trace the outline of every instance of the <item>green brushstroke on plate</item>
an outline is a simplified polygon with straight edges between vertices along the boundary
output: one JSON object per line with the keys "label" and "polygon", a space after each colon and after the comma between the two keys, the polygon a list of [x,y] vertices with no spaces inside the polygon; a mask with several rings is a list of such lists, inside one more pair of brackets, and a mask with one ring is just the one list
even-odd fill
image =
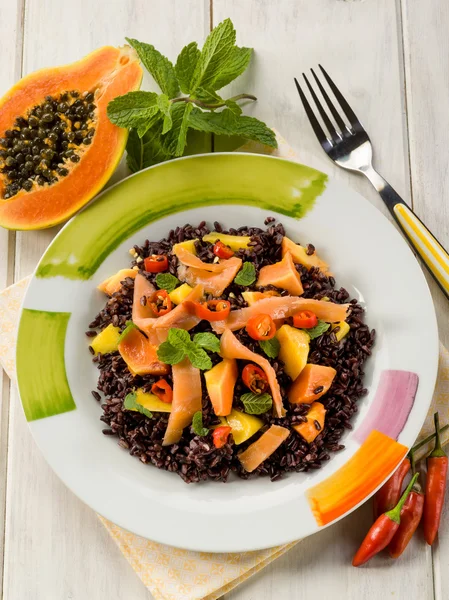
{"label": "green brushstroke on plate", "polygon": [[17,347],[17,372],[20,395],[27,421],[32,421],[67,412],[77,408],[71,393],[66,374],[64,356],[65,339],[67,326],[71,313],[61,312],[50,312],[27,309],[23,309],[19,327]]}
{"label": "green brushstroke on plate", "polygon": [[126,179],[105,192],[70,222],[55,239],[41,260],[36,273],[38,277],[63,276],[72,279],[89,279],[108,255],[121,243],[148,223],[176,212],[211,205],[243,204],[281,213],[291,217],[302,218],[313,206],[315,201],[324,191],[327,179],[325,174],[309,167],[285,160],[253,154],[209,154],[168,162],[146,170]]}

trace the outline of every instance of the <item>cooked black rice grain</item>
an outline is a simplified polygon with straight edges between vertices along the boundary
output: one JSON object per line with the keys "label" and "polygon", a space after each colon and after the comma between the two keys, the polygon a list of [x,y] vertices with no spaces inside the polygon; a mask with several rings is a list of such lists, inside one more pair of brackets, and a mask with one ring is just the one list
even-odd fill
{"label": "cooked black rice grain", "polygon": [[[102,430],[105,435],[116,436],[120,446],[141,461],[177,474],[187,483],[206,480],[227,481],[231,471],[241,478],[268,476],[273,482],[287,472],[299,472],[320,468],[323,462],[329,460],[331,453],[344,449],[340,441],[346,429],[352,429],[351,418],[357,411],[357,401],[368,392],[363,386],[364,364],[371,353],[376,333],[363,322],[363,308],[343,288],[335,289],[335,279],[325,275],[317,268],[310,269],[297,265],[302,280],[305,298],[327,298],[337,303],[351,302],[351,313],[347,321],[351,329],[342,342],[338,342],[332,330],[310,342],[309,362],[334,367],[337,374],[329,391],[320,398],[327,411],[324,428],[315,420],[315,427],[320,433],[312,443],[307,443],[292,429],[293,425],[305,422],[309,406],[305,404],[291,405],[286,401],[287,415],[280,419],[268,413],[260,415],[266,426],[248,441],[236,447],[231,437],[224,447],[217,449],[213,445],[211,431],[206,437],[197,437],[188,426],[178,444],[164,447],[162,443],[169,415],[161,413],[149,418],[137,412],[123,410],[124,397],[137,387],[149,391],[157,378],[152,376],[133,376],[118,352],[92,357],[99,370],[98,388],[104,395],[100,420],[109,427]],[[189,224],[170,231],[168,236],[157,242],[146,241],[142,246],[134,246],[135,255],[132,264],[151,282],[155,284],[155,275],[142,271],[142,260],[152,254],[167,254],[169,262],[169,272],[176,276],[178,262],[171,249],[175,243],[194,239],[198,256],[206,262],[214,261],[213,246],[200,239],[210,231],[204,221],[195,227]],[[218,222],[214,222],[213,231],[251,237],[251,249],[237,251],[236,256],[253,263],[257,272],[264,266],[280,260],[284,227],[269,216],[265,222],[267,228],[243,227],[226,231]],[[246,473],[236,455],[258,438],[273,423],[289,428],[293,431],[284,444],[251,474]],[[112,323],[122,330],[131,318],[134,280],[128,277],[122,283],[121,289],[113,295],[89,326],[88,336]],[[203,379],[203,423],[208,429],[219,422],[212,409]],[[245,307],[246,303],[240,293],[245,289],[232,283],[224,293],[233,308]],[[291,381],[280,360],[269,359],[275,371],[284,396]],[[235,333],[239,340],[251,350],[265,356],[259,345],[243,329]],[[234,407],[243,408],[240,397],[247,390],[239,376],[235,388]],[[202,321],[191,333],[211,330],[209,322]],[[214,365],[220,360],[217,354],[210,354]],[[312,254],[316,249],[308,243],[307,253]],[[93,392],[94,399],[99,400],[98,392]]]}

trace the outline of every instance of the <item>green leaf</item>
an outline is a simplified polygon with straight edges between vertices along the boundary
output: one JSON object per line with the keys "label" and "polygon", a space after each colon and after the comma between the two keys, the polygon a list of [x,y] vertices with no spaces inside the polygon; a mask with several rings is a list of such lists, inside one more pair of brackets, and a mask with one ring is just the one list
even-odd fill
{"label": "green leaf", "polygon": [[176,348],[183,349],[185,354],[187,351],[187,347],[191,342],[189,333],[185,330],[178,328],[171,328],[168,333],[168,339],[167,337],[169,343]]}
{"label": "green leaf", "polygon": [[207,104],[211,104],[220,103],[224,102],[223,98],[222,98],[214,91],[202,88],[198,88],[195,92],[195,98]]}
{"label": "green leaf", "polygon": [[225,64],[211,84],[214,90],[218,90],[227,85],[244,72],[248,66],[251,59],[252,52],[252,48],[239,47],[235,46],[230,53]]}
{"label": "green leaf", "polygon": [[161,121],[147,131],[141,140],[136,129],[130,129],[126,148],[127,152],[127,164],[131,172],[135,172],[163,161],[167,160],[171,157],[162,143],[162,121]]}
{"label": "green leaf", "polygon": [[180,86],[181,91],[186,94],[190,94],[191,90],[191,82],[194,71],[200,57],[201,53],[196,42],[192,42],[183,48],[177,59],[175,67],[175,73]]}
{"label": "green leaf", "polygon": [[234,114],[238,116],[242,114],[242,109],[237,103],[237,102],[231,99],[225,100],[226,105],[233,113]]}
{"label": "green leaf", "polygon": [[151,116],[146,120],[141,121],[137,126],[137,131],[139,138],[143,138],[147,132],[159,122],[161,121],[161,114],[159,110],[152,116]]}
{"label": "green leaf", "polygon": [[189,359],[193,366],[201,370],[210,370],[212,367],[212,362],[205,350],[200,347],[196,344],[190,341],[186,348],[186,352]]}
{"label": "green leaf", "polygon": [[157,98],[157,105],[160,111],[164,116],[162,132],[162,135],[166,134],[172,127],[172,119],[170,110],[171,108],[171,104],[169,98],[166,94],[160,94]]}
{"label": "green leaf", "polygon": [[137,395],[133,392],[128,394],[127,394],[124,400],[123,406],[127,410],[137,411],[143,414],[149,418],[153,418],[153,414],[143,406],[136,401]]}
{"label": "green leaf", "polygon": [[172,129],[167,133],[162,142],[166,151],[171,157],[178,156],[182,156],[186,145],[187,133],[189,122],[189,116],[193,108],[192,103],[177,102],[179,103],[172,103],[171,112],[173,123]]}
{"label": "green leaf", "polygon": [[272,406],[272,398],[270,394],[266,393],[261,394],[257,394],[250,392],[242,395],[240,398],[244,406],[246,413],[251,414],[258,415],[267,412]]}
{"label": "green leaf", "polygon": [[172,365],[177,364],[183,360],[185,356],[185,350],[174,346],[167,341],[162,343],[161,343],[157,350],[157,355],[160,361],[166,364]]}
{"label": "green leaf", "polygon": [[237,285],[246,286],[250,285],[256,281],[256,271],[253,263],[248,262],[244,262],[241,269],[235,278],[234,281]]}
{"label": "green leaf", "polygon": [[330,328],[330,324],[325,322],[321,320],[319,320],[317,325],[315,327],[308,329],[304,329],[305,332],[309,335],[311,339],[314,339],[321,336],[324,333]]}
{"label": "green leaf", "polygon": [[157,104],[157,94],[152,92],[138,91],[134,91],[117,97],[108,103],[107,110],[107,114],[110,121],[114,124],[124,128],[136,127],[143,122],[147,121],[159,111]]}
{"label": "green leaf", "polygon": [[212,352],[218,353],[220,350],[220,341],[218,337],[212,333],[208,332],[204,332],[202,333],[198,333],[194,336],[193,341],[196,345],[201,347]]}
{"label": "green leaf", "polygon": [[162,92],[170,98],[176,97],[179,92],[179,87],[174,68],[172,63],[158,51],[152,45],[140,42],[135,39],[126,38],[127,42],[136,50],[141,61],[147,70],[153,77],[159,86]]}
{"label": "green leaf", "polygon": [[190,89],[191,94],[199,87],[214,89],[212,83],[218,76],[220,72],[225,66],[234,47],[236,38],[235,30],[230,19],[226,19],[212,30],[205,42],[191,78]]}
{"label": "green leaf", "polygon": [[277,358],[280,350],[280,344],[277,338],[273,337],[272,339],[268,340],[263,340],[259,341],[259,345],[266,355],[271,358]]}
{"label": "green leaf", "polygon": [[228,108],[220,112],[204,112],[197,108],[194,108],[189,117],[189,126],[194,129],[201,131],[223,135],[235,135],[260,142],[263,144],[276,148],[277,144],[276,138],[274,132],[261,121],[255,118],[241,115],[239,116],[235,114]]}
{"label": "green leaf", "polygon": [[203,426],[202,412],[201,411],[197,411],[194,415],[192,421],[192,429],[195,434],[202,437],[206,436],[209,432],[209,429]]}
{"label": "green leaf", "polygon": [[138,328],[131,320],[126,322],[126,324],[125,328],[121,333],[118,339],[118,343],[119,343],[127,336],[129,332],[135,329],[139,330],[138,329]]}
{"label": "green leaf", "polygon": [[157,286],[161,289],[165,289],[169,293],[173,291],[177,287],[180,282],[178,278],[169,273],[158,273],[155,279]]}

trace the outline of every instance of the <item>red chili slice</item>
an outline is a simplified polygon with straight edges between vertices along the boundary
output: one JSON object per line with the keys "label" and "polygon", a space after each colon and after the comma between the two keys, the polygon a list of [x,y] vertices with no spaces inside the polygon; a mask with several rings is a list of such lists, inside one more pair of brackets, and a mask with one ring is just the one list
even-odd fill
{"label": "red chili slice", "polygon": [[232,431],[231,427],[227,426],[219,426],[214,430],[212,434],[214,446],[217,448],[221,448],[227,443],[229,435]]}
{"label": "red chili slice", "polygon": [[253,316],[249,319],[246,325],[246,330],[251,337],[256,340],[267,340],[271,339],[275,336],[276,332],[276,327],[274,322],[270,315],[266,314],[261,314]]}
{"label": "red chili slice", "polygon": [[309,329],[314,327],[317,325],[318,321],[316,314],[309,310],[305,310],[298,313],[293,316],[293,322],[294,326],[298,328]]}
{"label": "red chili slice", "polygon": [[227,259],[231,258],[234,254],[234,252],[231,248],[220,241],[219,241],[214,244],[213,249],[213,253],[218,257],[222,259]]}
{"label": "red chili slice", "polygon": [[162,401],[166,403],[171,404],[173,399],[173,392],[172,388],[168,382],[164,379],[160,379],[152,385],[151,392],[155,395]]}
{"label": "red chili slice", "polygon": [[154,254],[144,259],[144,267],[146,272],[153,273],[158,273],[166,271],[168,268],[168,259],[166,255],[154,255]]}
{"label": "red chili slice", "polygon": [[166,314],[172,310],[172,302],[166,290],[157,290],[153,295],[150,303],[150,307],[154,314],[158,317],[162,316]]}
{"label": "red chili slice", "polygon": [[242,372],[242,378],[244,383],[253,393],[260,394],[266,392],[269,386],[269,382],[265,373],[261,368],[253,364],[247,364],[244,368]]}
{"label": "red chili slice", "polygon": [[225,300],[210,300],[202,303],[196,302],[192,302],[195,314],[199,319],[203,319],[211,322],[225,320],[229,315],[231,308],[230,302]]}

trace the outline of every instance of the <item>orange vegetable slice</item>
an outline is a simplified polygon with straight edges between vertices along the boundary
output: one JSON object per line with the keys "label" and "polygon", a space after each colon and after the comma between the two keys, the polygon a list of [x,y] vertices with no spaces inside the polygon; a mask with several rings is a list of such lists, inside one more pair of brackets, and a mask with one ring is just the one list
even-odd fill
{"label": "orange vegetable slice", "polygon": [[120,290],[122,286],[122,282],[128,277],[134,279],[138,272],[133,269],[121,269],[116,273],[102,282],[96,288],[110,296],[114,293]]}
{"label": "orange vegetable slice", "polygon": [[260,270],[258,279],[256,283],[256,287],[262,287],[270,284],[283,289],[287,290],[290,294],[299,296],[303,294],[303,288],[300,276],[295,267],[291,254],[288,251],[284,256],[281,261],[274,264],[263,267]]}
{"label": "orange vegetable slice", "polygon": [[[307,421],[293,426],[294,429],[309,443],[313,442],[320,433],[324,426],[326,410],[323,404],[319,402],[313,402],[307,415],[306,414]],[[315,425],[317,421],[319,428]]]}
{"label": "orange vegetable slice", "polygon": [[303,246],[296,244],[290,239],[288,237],[284,237],[282,243],[282,256],[284,256],[288,253],[290,253],[294,262],[302,265],[309,269],[312,267],[318,267],[325,275],[331,275],[328,264],[319,258],[316,253],[308,255],[305,248]]}
{"label": "orange vegetable slice", "polygon": [[192,286],[197,285],[202,285],[205,292],[211,294],[215,297],[221,296],[226,288],[231,284],[241,267],[242,261],[240,258],[234,257],[220,263],[226,264],[226,268],[217,273],[212,272],[202,269],[191,267],[186,267],[182,265],[178,268],[178,278]]}
{"label": "orange vegetable slice", "polygon": [[192,366],[188,358],[172,366],[173,388],[173,396],[172,407],[163,441],[164,446],[176,443],[181,439],[184,428],[189,425],[192,421],[194,414],[202,409],[202,392],[200,370]]}
{"label": "orange vegetable slice", "polygon": [[169,373],[170,367],[159,361],[157,355],[157,346],[150,343],[149,339],[135,326],[128,326],[128,331],[124,335],[118,345],[118,349],[120,354],[133,374],[142,375],[150,374],[155,375],[164,375]]}
{"label": "orange vegetable slice", "polygon": [[228,265],[226,260],[216,263],[207,263],[201,260],[201,259],[181,245],[176,244],[173,248],[174,253],[182,264],[188,267],[192,267],[198,269],[204,270],[210,272],[217,273],[221,272],[226,269]]}
{"label": "orange vegetable slice", "polygon": [[291,386],[288,392],[288,398],[291,403],[306,403],[310,404],[325,394],[329,389],[333,381],[337,371],[331,367],[312,364],[308,363]]}
{"label": "orange vegetable slice", "polygon": [[204,373],[207,390],[216,416],[226,416],[231,413],[235,386],[238,376],[238,371],[237,364],[235,359],[224,359],[210,370]]}
{"label": "orange vegetable slice", "polygon": [[265,460],[274,453],[279,446],[287,439],[291,432],[286,428],[276,425],[271,425],[271,427],[255,442],[250,445],[245,451],[238,455],[238,457],[243,467],[247,472],[251,473]]}
{"label": "orange vegetable slice", "polygon": [[156,319],[153,327],[161,333],[161,330],[165,330],[168,334],[168,330],[173,327],[182,329],[189,330],[199,323],[200,321],[189,307],[189,302],[195,302],[200,301],[203,297],[203,288],[201,285],[197,285],[186,297],[184,301],[168,313]]}

